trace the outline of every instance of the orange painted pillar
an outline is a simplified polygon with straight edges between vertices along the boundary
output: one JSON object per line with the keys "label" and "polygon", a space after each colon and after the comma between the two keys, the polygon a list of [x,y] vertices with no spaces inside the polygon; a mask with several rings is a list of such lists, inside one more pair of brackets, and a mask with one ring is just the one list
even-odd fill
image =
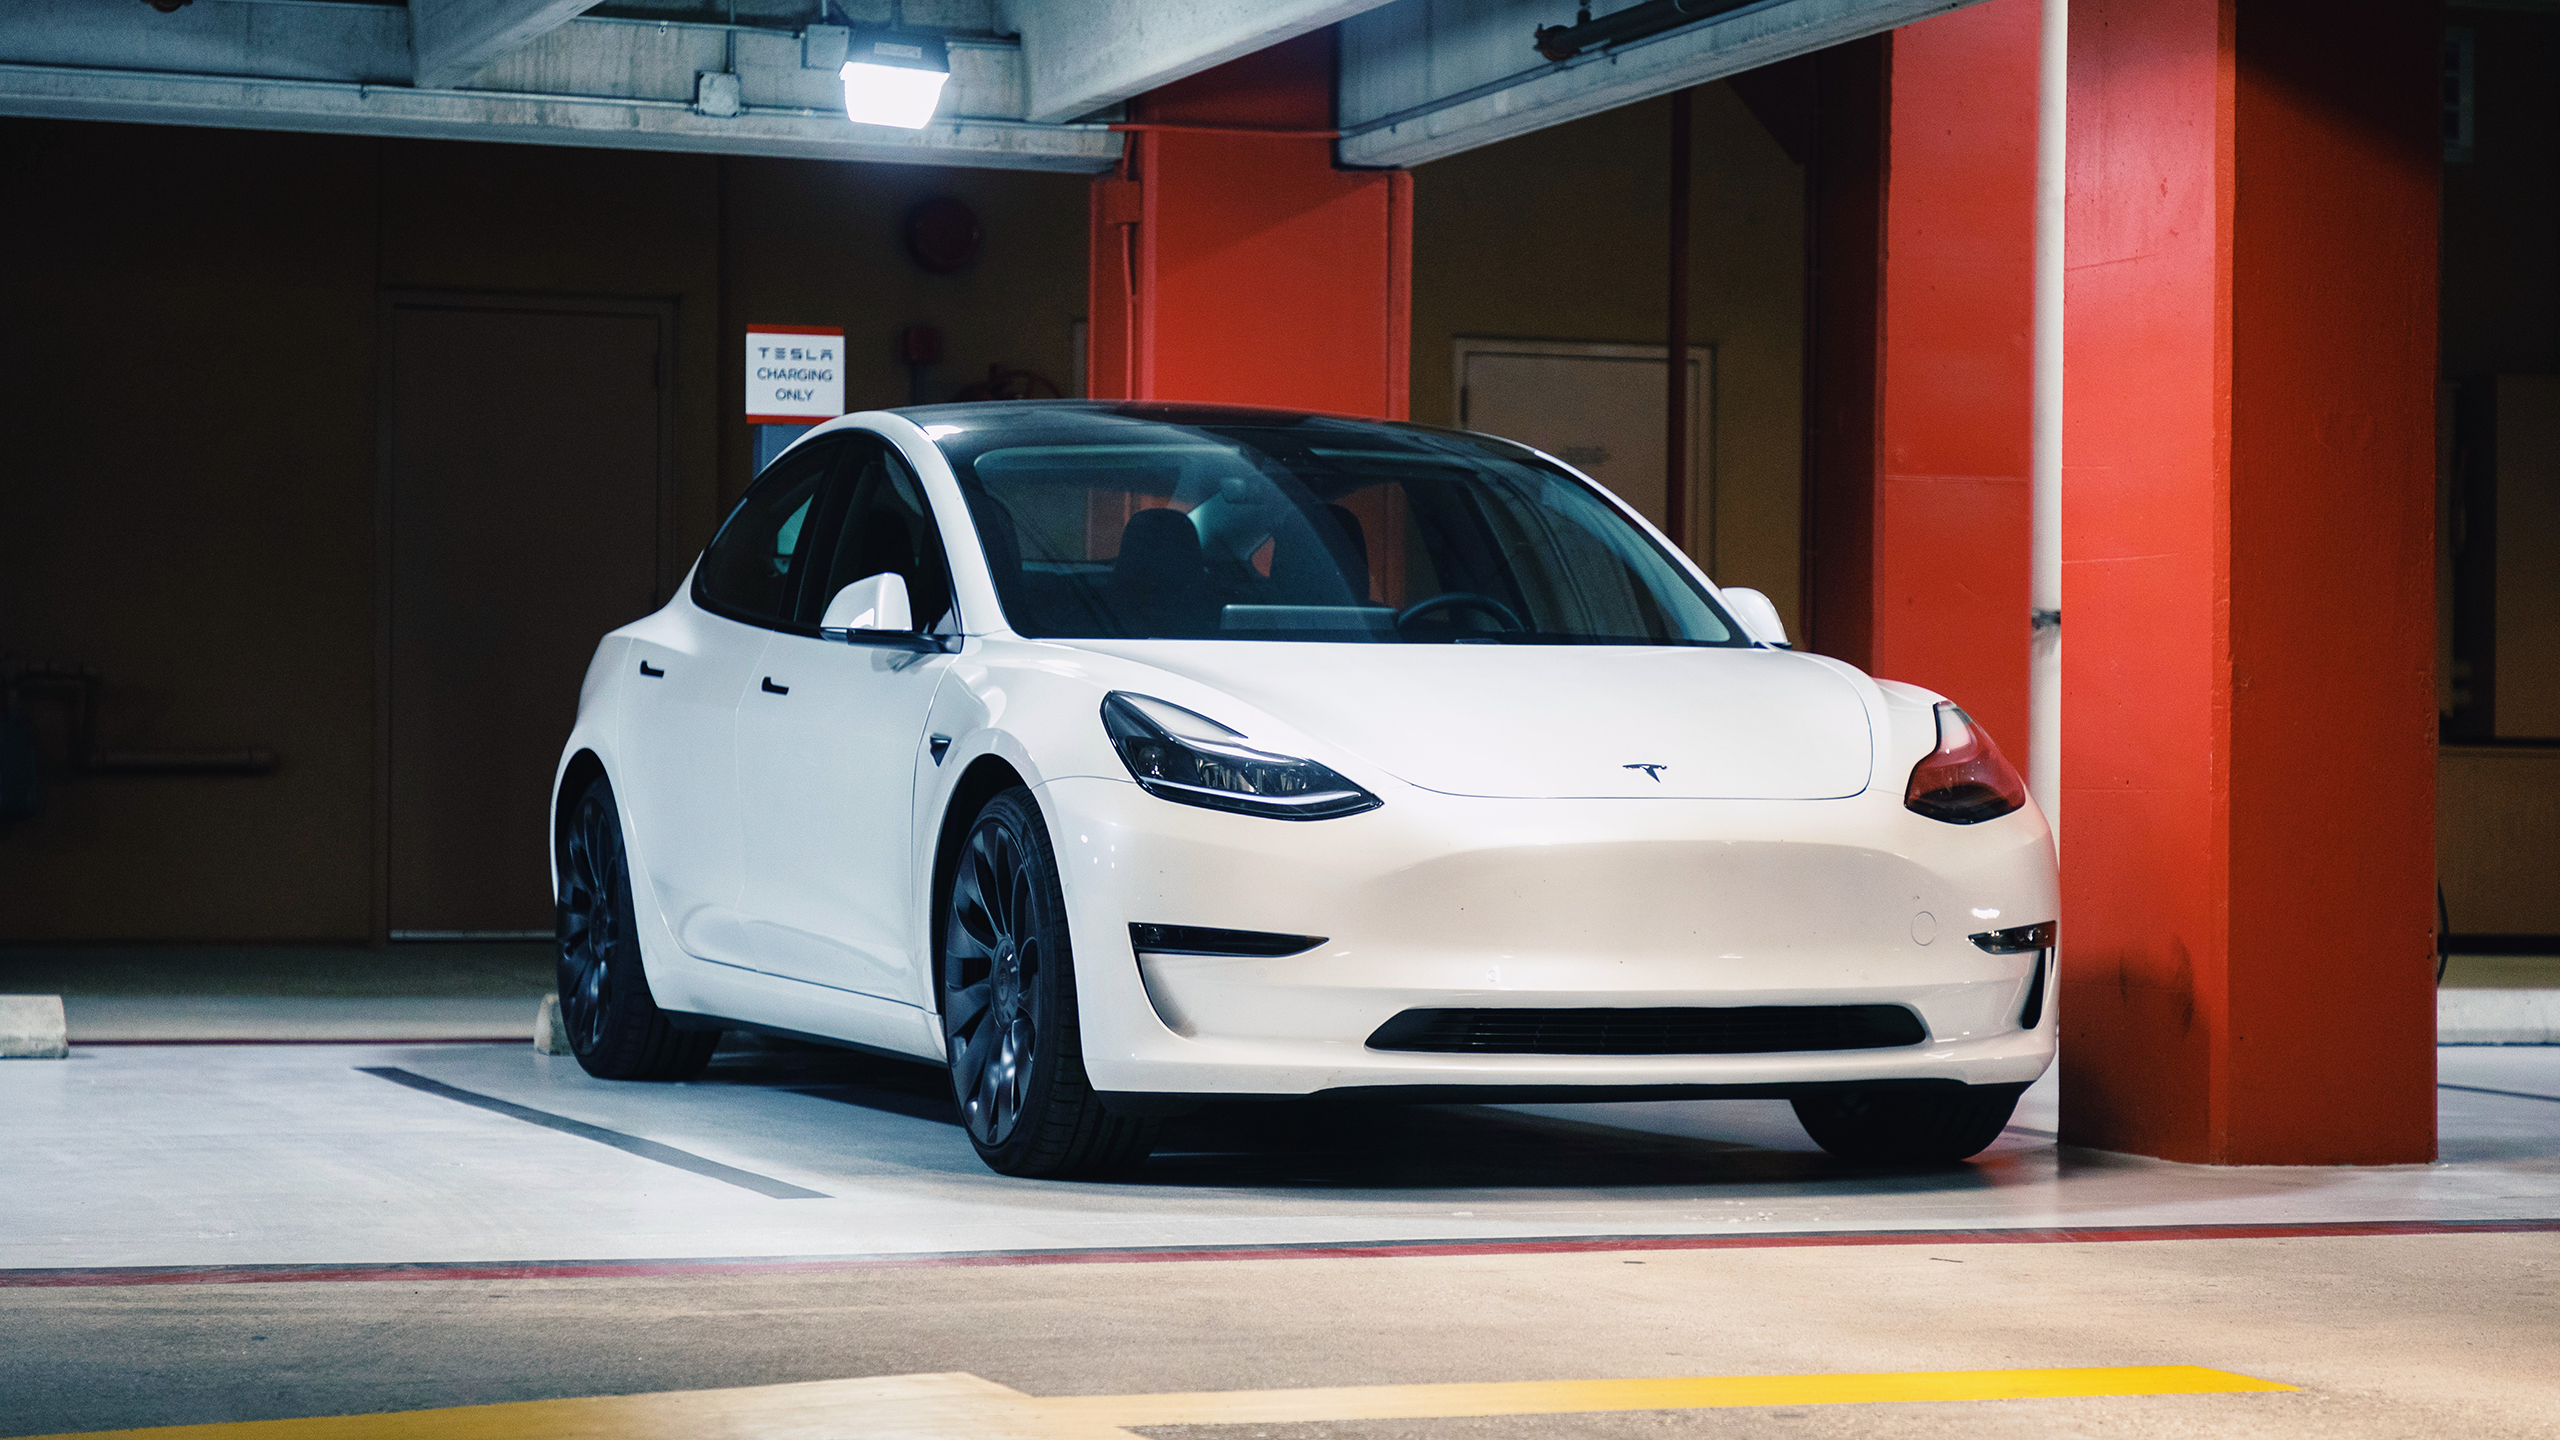
{"label": "orange painted pillar", "polygon": [[1964,705],[2023,764],[2027,745],[2030,382],[2038,0],[1991,0],[1816,57],[1820,133],[1814,165],[1814,432],[1811,438],[1812,646],[1886,677],[1931,687]]}
{"label": "orange painted pillar", "polygon": [[2028,743],[2031,336],[2038,0],[1989,0],[1897,31],[1889,37],[1885,106],[1888,130],[1882,230],[1872,621],[1873,672],[1940,691],[1967,708],[2024,764]]}
{"label": "orange painted pillar", "polygon": [[2065,398],[2062,1039],[2064,1140],[2197,1162],[2287,1164],[2412,1162],[2433,1157],[2433,409],[2438,155],[2432,92],[2440,12],[2412,0],[2072,0]]}
{"label": "orange painted pillar", "polygon": [[1408,414],[1410,307],[1411,181],[1408,171],[1344,170],[1334,165],[1332,33],[1321,30],[1149,93],[1132,104],[1134,125],[1124,165],[1092,187],[1088,388],[1095,397],[1257,404],[1393,418]]}

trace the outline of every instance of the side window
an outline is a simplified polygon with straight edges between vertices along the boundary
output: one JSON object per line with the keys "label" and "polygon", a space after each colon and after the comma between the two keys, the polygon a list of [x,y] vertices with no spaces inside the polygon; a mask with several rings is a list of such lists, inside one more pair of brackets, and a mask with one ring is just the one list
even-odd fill
{"label": "side window", "polygon": [[796,589],[823,525],[818,515],[827,479],[843,449],[842,442],[829,436],[789,453],[759,476],[706,550],[696,574],[695,599],[706,608],[734,619],[768,625],[786,622],[795,609]]}
{"label": "side window", "polygon": [[897,573],[905,580],[916,624],[928,630],[948,629],[953,597],[943,547],[920,484],[905,462],[883,443],[857,439],[839,475],[845,503],[828,507],[830,516],[842,515],[833,543],[818,553],[825,557],[823,577],[802,588],[795,618],[801,626],[817,626],[832,596],[848,584],[881,573]]}

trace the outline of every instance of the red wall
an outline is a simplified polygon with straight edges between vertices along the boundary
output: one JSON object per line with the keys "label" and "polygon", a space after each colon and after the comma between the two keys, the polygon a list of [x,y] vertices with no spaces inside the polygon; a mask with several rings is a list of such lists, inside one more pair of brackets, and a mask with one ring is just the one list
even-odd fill
{"label": "red wall", "polygon": [[[1094,183],[1089,386],[1095,396],[1251,403],[1404,418],[1409,380],[1411,183],[1408,172],[1337,170],[1329,139],[1150,129],[1133,134],[1122,172]],[[1143,96],[1133,109],[1141,124],[1322,132],[1332,124],[1333,44],[1328,30],[1250,56]]]}
{"label": "red wall", "polygon": [[2229,0],[2081,0],[2073,7],[2065,474],[2063,1137],[2074,1142],[2217,1163],[2389,1163],[2433,1156],[2433,413],[2436,197],[2432,97],[2436,11],[2410,0],[2253,0],[2243,16]]}
{"label": "red wall", "polygon": [[1871,651],[1873,673],[1935,689],[1968,708],[2022,765],[2026,761],[2027,726],[2030,386],[2038,0],[1990,0],[1892,33],[1889,52],[1888,152],[1883,229]]}
{"label": "red wall", "polygon": [[1820,121],[1813,170],[1812,399],[1808,475],[1811,646],[1884,676],[1937,689],[1966,707],[2024,764],[2027,733],[2030,349],[2038,0],[1995,0],[1825,53],[1815,59]]}

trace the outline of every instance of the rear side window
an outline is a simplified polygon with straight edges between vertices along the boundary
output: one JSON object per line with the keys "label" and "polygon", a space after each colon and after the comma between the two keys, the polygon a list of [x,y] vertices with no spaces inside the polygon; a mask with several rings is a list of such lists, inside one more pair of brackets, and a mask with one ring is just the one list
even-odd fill
{"label": "rear side window", "polygon": [[794,611],[798,591],[822,526],[816,522],[827,479],[843,449],[836,437],[824,437],[787,453],[759,476],[706,550],[695,575],[695,601],[715,613],[761,625],[784,624]]}

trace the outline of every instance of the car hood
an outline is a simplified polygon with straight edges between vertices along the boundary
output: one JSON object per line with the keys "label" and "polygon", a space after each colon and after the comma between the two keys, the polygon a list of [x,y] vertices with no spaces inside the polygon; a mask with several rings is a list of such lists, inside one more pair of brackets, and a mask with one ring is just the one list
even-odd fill
{"label": "car hood", "polygon": [[[1864,699],[1846,678],[1809,657],[1758,649],[1077,641],[1226,693],[1417,787],[1456,795],[1511,798],[1655,798],[1820,799],[1853,796],[1866,789],[1872,767],[1872,738]],[[1251,732],[1244,717],[1211,711],[1209,717]]]}

